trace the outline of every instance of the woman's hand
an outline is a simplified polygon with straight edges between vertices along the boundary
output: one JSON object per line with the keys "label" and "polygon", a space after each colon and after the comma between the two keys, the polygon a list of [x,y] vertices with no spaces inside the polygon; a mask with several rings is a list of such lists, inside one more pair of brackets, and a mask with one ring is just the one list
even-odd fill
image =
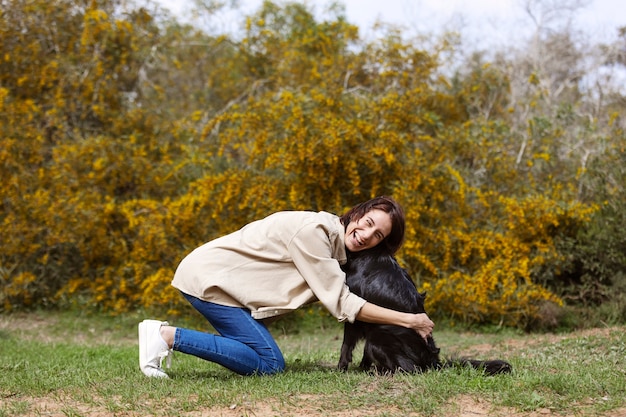
{"label": "woman's hand", "polygon": [[428,336],[432,336],[432,332],[434,327],[434,322],[431,321],[427,314],[423,313],[413,314],[414,318],[414,322],[410,327],[417,332],[420,336],[426,340]]}

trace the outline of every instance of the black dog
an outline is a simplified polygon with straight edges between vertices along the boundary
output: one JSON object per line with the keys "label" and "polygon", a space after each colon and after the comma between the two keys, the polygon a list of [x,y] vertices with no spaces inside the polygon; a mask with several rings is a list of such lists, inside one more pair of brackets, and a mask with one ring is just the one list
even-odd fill
{"label": "black dog", "polygon": [[[372,324],[358,321],[352,324],[345,323],[344,336],[338,368],[346,371],[352,360],[352,353],[358,341],[365,338],[363,358],[360,367],[364,370],[369,370],[373,364],[376,370],[383,373],[392,373],[397,371],[420,372],[432,369],[439,369],[445,366],[468,365],[478,369],[483,369],[487,375],[512,372],[511,364],[501,360],[484,361],[467,359],[441,361],[439,357],[440,350],[431,336],[425,340],[414,330],[392,325]],[[406,271],[401,268],[393,256],[380,250],[369,250],[357,253],[350,253],[348,262],[343,268],[346,273],[347,284],[352,292],[374,304],[394,310],[411,313],[425,313],[424,306],[425,295],[418,292],[414,283]]]}

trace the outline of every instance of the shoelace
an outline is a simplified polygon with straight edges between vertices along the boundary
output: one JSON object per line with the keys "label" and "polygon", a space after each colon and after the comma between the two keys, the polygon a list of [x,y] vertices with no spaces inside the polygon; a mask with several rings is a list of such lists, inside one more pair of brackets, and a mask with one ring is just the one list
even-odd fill
{"label": "shoelace", "polygon": [[[171,368],[172,357],[173,355],[173,350],[171,349],[167,349],[169,350],[165,350],[158,353],[159,359],[159,367],[162,368],[162,364],[164,359],[166,359],[166,365],[168,369]],[[163,321],[160,326],[169,326],[169,324],[167,321]]]}
{"label": "shoelace", "polygon": [[171,349],[167,349],[169,350],[165,350],[158,353],[159,358],[159,367],[163,368],[162,367],[162,365],[164,358],[166,361],[166,365],[168,369],[171,368],[171,364],[173,355],[173,350]]}

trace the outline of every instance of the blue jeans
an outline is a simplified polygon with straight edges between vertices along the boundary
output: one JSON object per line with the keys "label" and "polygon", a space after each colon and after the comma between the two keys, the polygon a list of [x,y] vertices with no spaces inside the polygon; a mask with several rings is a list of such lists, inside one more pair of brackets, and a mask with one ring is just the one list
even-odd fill
{"label": "blue jeans", "polygon": [[192,306],[206,318],[219,335],[181,328],[176,328],[173,350],[192,355],[221,365],[241,375],[272,374],[282,372],[285,368],[284,358],[278,346],[265,325],[261,322],[254,319],[248,309],[214,304],[183,293]]}

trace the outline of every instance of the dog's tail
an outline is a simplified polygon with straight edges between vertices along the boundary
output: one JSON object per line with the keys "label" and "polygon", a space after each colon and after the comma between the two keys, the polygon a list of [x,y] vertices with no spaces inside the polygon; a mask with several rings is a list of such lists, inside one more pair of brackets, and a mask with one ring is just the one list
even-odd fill
{"label": "dog's tail", "polygon": [[455,359],[448,359],[443,362],[443,367],[468,366],[479,370],[483,370],[485,374],[490,376],[499,374],[510,373],[512,372],[512,368],[511,364],[503,360],[480,360],[465,358],[457,358]]}

